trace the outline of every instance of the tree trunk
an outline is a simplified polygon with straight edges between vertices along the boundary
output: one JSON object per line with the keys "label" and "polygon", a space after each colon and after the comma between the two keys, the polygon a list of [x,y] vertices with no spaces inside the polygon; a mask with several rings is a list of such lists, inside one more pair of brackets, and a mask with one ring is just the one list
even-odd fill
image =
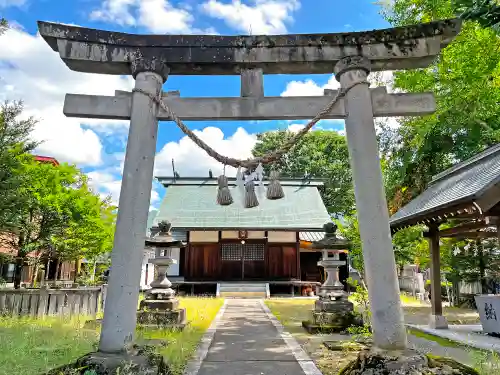
{"label": "tree trunk", "polygon": [[485,270],[486,268],[484,256],[484,250],[482,244],[480,240],[476,240],[476,246],[478,251],[479,269],[480,278],[481,290],[482,294],[488,294],[488,288],[485,275]]}
{"label": "tree trunk", "polygon": [[94,261],[93,264],[91,276],[90,278],[93,283],[95,279],[96,269],[96,261]]}
{"label": "tree trunk", "polygon": [[24,257],[22,257],[18,254],[17,258],[16,258],[14,274],[14,287],[15,289],[19,289],[22,281],[22,273],[24,262]]}
{"label": "tree trunk", "polygon": [[61,267],[61,263],[59,259],[57,259],[56,264],[56,270],[54,278],[54,282],[55,281],[59,280],[60,276]]}
{"label": "tree trunk", "polygon": [[76,283],[79,272],[78,268],[79,262],[77,259],[74,263],[74,269],[73,282]]}
{"label": "tree trunk", "polygon": [[47,260],[45,274],[45,280],[48,280],[49,279],[50,267],[51,261],[51,257],[49,256]]}
{"label": "tree trunk", "polygon": [[460,305],[460,285],[458,280],[456,279],[455,278],[452,282],[452,292],[453,298],[452,303],[454,307],[459,307]]}
{"label": "tree trunk", "polygon": [[39,267],[39,262],[37,261],[34,267],[33,275],[32,275],[31,280],[31,284],[34,288],[36,285],[37,279]]}

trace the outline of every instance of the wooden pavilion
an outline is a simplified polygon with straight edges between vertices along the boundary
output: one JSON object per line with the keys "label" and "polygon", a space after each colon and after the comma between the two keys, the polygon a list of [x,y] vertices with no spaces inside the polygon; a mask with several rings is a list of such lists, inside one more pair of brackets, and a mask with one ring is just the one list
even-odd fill
{"label": "wooden pavilion", "polygon": [[[403,207],[391,217],[390,223],[393,234],[403,228],[423,223],[428,229],[423,235],[429,240],[431,257],[431,318],[430,325],[434,328],[447,328],[447,323],[443,315],[441,293],[440,249],[440,238],[475,239],[499,237],[500,195],[500,144],[489,148],[469,159],[457,164],[434,177],[426,190]],[[440,230],[440,226],[445,223],[452,224],[450,228]]]}

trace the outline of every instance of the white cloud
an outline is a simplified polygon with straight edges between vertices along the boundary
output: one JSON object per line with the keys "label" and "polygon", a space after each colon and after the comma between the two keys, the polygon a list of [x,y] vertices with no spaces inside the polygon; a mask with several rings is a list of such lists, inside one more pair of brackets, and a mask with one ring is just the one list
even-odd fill
{"label": "white cloud", "polygon": [[97,170],[86,173],[89,179],[89,184],[93,189],[97,193],[101,194],[103,197],[110,196],[114,204],[117,204],[119,198],[121,186],[121,178],[119,178],[115,175],[105,170]]}
{"label": "white cloud", "polygon": [[[126,121],[94,120],[83,120],[65,117],[62,111],[65,94],[70,93],[105,95],[113,95],[115,89],[130,90],[133,84],[133,79],[109,75],[85,74],[72,71],[63,63],[58,54],[53,51],[39,35],[34,36],[18,29],[10,29],[0,39],[0,100],[23,100],[25,105],[25,115],[41,120],[36,126],[33,136],[36,140],[43,142],[37,151],[42,154],[53,156],[63,161],[84,165],[98,165],[102,158],[102,144],[97,133],[111,134],[111,130],[124,129],[128,126]],[[88,126],[82,128],[82,123]]]}
{"label": "white cloud", "polygon": [[[175,162],[175,168],[181,177],[194,176],[208,176],[209,169],[211,169],[215,177],[222,173],[223,166],[215,160],[209,156],[186,136],[185,136],[177,142],[170,142],[166,144],[156,156],[155,167],[155,176],[172,176],[172,158]],[[256,134],[249,134],[244,128],[238,128],[234,134],[226,138],[221,129],[214,127],[207,127],[202,130],[193,131],[210,146],[223,155],[243,159],[253,156],[251,152],[256,142]],[[236,169],[231,167],[226,167],[226,175],[235,175]]]}
{"label": "white cloud", "polygon": [[[288,82],[286,88],[281,94],[281,96],[322,96],[324,93],[324,89],[333,89],[335,90],[340,88],[340,84],[336,79],[334,75],[332,75],[326,84],[321,86],[311,79],[307,79],[304,81],[292,81]],[[372,87],[383,86],[387,87],[388,92],[397,91],[393,89],[393,71],[385,71],[383,72],[373,72],[367,77]]]}
{"label": "white cloud", "polygon": [[140,4],[140,17],[139,19],[141,24],[147,26],[152,31],[160,33],[189,33],[192,29],[192,25],[194,21],[193,15],[189,12],[187,10],[173,7],[168,1],[162,0],[142,0]]}
{"label": "white cloud", "polygon": [[299,131],[305,127],[305,125],[303,124],[290,124],[287,129],[289,131],[294,133],[298,133]]}
{"label": "white cloud", "polygon": [[90,17],[93,20],[99,20],[108,22],[113,23],[124,26],[136,26],[136,20],[132,13],[131,7],[137,3],[137,0],[105,0],[102,4],[101,8],[95,10],[91,12]]}
{"label": "white cloud", "polygon": [[340,85],[333,75],[332,75],[326,84],[320,87],[317,83],[310,79],[303,81],[292,81],[288,83],[285,89],[281,94],[281,96],[324,96],[324,89],[339,89]]}
{"label": "white cloud", "polygon": [[[281,96],[320,96],[324,95],[324,89],[339,89],[340,85],[333,74],[326,84],[321,86],[319,85],[311,79],[307,79],[304,81],[292,81],[288,82],[286,88],[281,94]],[[393,88],[393,71],[385,71],[383,72],[373,72],[368,77],[371,87],[386,86],[388,92],[396,92],[400,91]],[[383,123],[393,128],[395,128],[399,126],[398,118],[392,117],[386,117],[382,118],[376,118],[375,123],[377,125]],[[344,135],[346,132],[342,130],[338,133]]]}
{"label": "white cloud", "polygon": [[209,28],[205,30],[201,30],[193,26],[195,19],[192,13],[188,7],[176,7],[170,1],[164,0],[105,0],[100,8],[93,10],[90,14],[91,20],[98,20],[125,26],[133,27],[140,26],[147,28],[149,31],[157,33],[173,33],[186,34],[193,33],[216,34],[215,29]]}
{"label": "white cloud", "polygon": [[0,0],[0,10],[1,8],[14,7],[19,7],[24,6],[27,2],[27,0]]}
{"label": "white cloud", "polygon": [[224,20],[229,26],[246,34],[273,34],[284,33],[288,30],[286,24],[293,22],[292,13],[300,8],[300,2],[297,0],[253,0],[251,5],[244,4],[241,0],[233,0],[227,3],[217,0],[209,0],[202,4],[201,9],[208,15],[212,17]]}
{"label": "white cloud", "polygon": [[[87,173],[90,187],[104,198],[110,196],[113,204],[118,205],[122,181],[122,177],[114,173],[112,169],[103,169],[92,171]],[[154,183],[151,193],[150,204],[151,208],[153,207],[159,202],[160,198],[159,194],[156,189],[157,187]]]}

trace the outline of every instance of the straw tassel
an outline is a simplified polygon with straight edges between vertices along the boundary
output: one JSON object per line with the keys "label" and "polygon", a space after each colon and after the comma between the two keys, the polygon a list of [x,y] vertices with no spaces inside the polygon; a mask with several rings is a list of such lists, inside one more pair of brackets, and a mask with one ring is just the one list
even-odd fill
{"label": "straw tassel", "polygon": [[283,198],[285,194],[284,193],[283,189],[279,181],[278,180],[279,176],[279,172],[274,170],[270,172],[270,181],[268,185],[267,192],[267,198],[272,200],[279,199]]}
{"label": "straw tassel", "polygon": [[228,180],[226,176],[222,175],[218,177],[218,186],[217,203],[220,205],[224,206],[229,205],[233,203],[233,201],[228,185]]}
{"label": "straw tassel", "polygon": [[255,189],[255,185],[253,181],[248,181],[245,186],[245,208],[252,208],[258,206],[259,204],[256,194]]}

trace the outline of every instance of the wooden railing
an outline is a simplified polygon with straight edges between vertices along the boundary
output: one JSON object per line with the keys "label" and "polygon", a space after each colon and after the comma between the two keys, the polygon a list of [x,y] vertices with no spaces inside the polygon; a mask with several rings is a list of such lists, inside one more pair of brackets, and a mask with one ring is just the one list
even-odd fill
{"label": "wooden railing", "polygon": [[34,317],[55,316],[66,316],[85,315],[94,317],[103,309],[106,291],[106,286],[101,287],[70,289],[48,289],[44,288],[36,289],[0,289],[0,314],[15,316],[30,316]]}

